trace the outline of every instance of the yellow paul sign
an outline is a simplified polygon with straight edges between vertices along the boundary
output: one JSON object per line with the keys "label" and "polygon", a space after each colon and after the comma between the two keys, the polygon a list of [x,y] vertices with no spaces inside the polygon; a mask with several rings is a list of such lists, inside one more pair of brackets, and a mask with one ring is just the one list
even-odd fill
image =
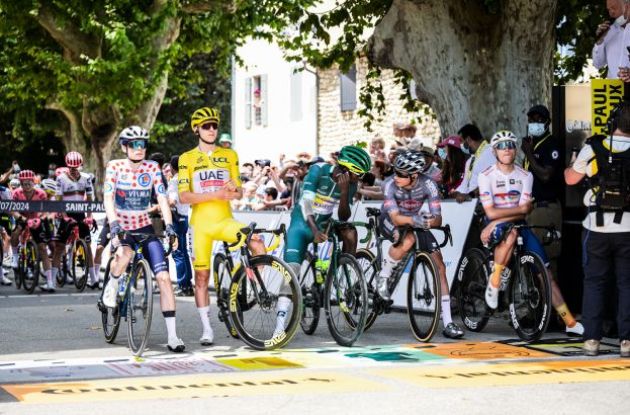
{"label": "yellow paul sign", "polygon": [[612,110],[617,104],[623,100],[624,90],[624,82],[618,79],[591,79],[592,129],[592,134],[608,134],[607,123],[610,114]]}

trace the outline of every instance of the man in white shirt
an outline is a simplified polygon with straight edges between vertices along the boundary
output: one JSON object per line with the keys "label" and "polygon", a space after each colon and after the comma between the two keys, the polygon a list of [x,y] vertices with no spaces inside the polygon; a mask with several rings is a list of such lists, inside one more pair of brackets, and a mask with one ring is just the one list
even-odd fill
{"label": "man in white shirt", "polygon": [[607,0],[606,5],[611,19],[599,25],[596,32],[596,43],[594,46],[592,56],[593,60],[593,64],[597,69],[601,69],[607,65],[607,79],[614,79],[619,78],[619,68],[627,66],[628,57],[628,53],[625,47],[625,39],[628,39],[628,34],[624,34],[624,29],[626,22],[624,15],[626,0]]}
{"label": "man in white shirt", "polygon": [[452,194],[458,203],[470,200],[478,194],[478,177],[480,173],[496,163],[491,147],[483,137],[478,127],[472,124],[467,124],[460,129],[458,133],[463,139],[463,151],[471,156],[466,162],[464,172],[464,178],[460,185]]}
{"label": "man in white shirt", "polygon": [[167,194],[173,215],[173,223],[178,239],[178,248],[171,253],[176,266],[178,289],[174,294],[178,296],[193,296],[192,279],[193,273],[187,243],[188,221],[189,205],[180,203],[178,189],[178,168],[179,156],[173,156],[170,162],[174,175],[168,184]]}

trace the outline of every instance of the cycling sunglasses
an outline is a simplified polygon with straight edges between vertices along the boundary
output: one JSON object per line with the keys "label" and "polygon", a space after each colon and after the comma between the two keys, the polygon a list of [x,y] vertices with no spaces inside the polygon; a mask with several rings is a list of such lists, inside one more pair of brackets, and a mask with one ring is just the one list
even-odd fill
{"label": "cycling sunglasses", "polygon": [[396,170],[394,170],[395,175],[400,178],[407,179],[408,179],[412,176],[410,174]]}
{"label": "cycling sunglasses", "polygon": [[365,175],[365,173],[360,174],[351,172],[346,166],[340,165],[339,164],[339,168],[342,170],[342,174],[345,173],[352,174],[356,176],[360,179],[364,179],[363,178]]}
{"label": "cycling sunglasses", "polygon": [[512,141],[502,141],[495,145],[495,149],[502,150],[510,149],[511,150],[515,150],[516,148],[516,143]]}
{"label": "cycling sunglasses", "polygon": [[147,147],[147,141],[145,140],[132,140],[134,141],[130,141],[127,143],[127,147],[128,147],[135,150],[144,149],[148,148]]}
{"label": "cycling sunglasses", "polygon": [[213,130],[218,130],[218,123],[214,122],[210,122],[208,123],[203,123],[205,124],[201,125],[201,129],[206,130],[215,129]]}

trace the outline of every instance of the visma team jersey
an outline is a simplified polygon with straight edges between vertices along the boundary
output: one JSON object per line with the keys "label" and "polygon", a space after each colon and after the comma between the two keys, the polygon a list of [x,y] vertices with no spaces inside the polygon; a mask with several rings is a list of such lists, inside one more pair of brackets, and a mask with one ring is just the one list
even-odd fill
{"label": "visma team jersey", "polygon": [[405,189],[396,185],[394,175],[383,182],[382,187],[384,195],[384,200],[381,211],[381,221],[387,227],[392,227],[393,225],[390,215],[391,212],[398,212],[405,216],[413,217],[419,213],[425,201],[427,201],[430,213],[436,216],[441,215],[441,205],[438,187],[434,181],[426,175],[420,174],[414,186],[410,189]]}
{"label": "visma team jersey", "polygon": [[131,231],[150,225],[151,221],[147,212],[150,207],[152,189],[154,189],[157,195],[166,195],[165,187],[162,181],[159,165],[153,161],[143,161],[137,169],[132,170],[126,158],[108,162],[106,169],[106,174],[104,186],[104,195],[114,195],[117,218],[124,230]]}
{"label": "visma team jersey", "polygon": [[[231,180],[236,187],[241,187],[237,153],[230,149],[217,147],[210,155],[196,148],[182,154],[179,159],[179,174],[178,190],[180,194],[184,192],[207,193],[218,191]],[[192,205],[191,224],[195,225],[210,224],[232,216],[229,200],[212,200],[207,202]]]}
{"label": "visma team jersey", "polygon": [[530,201],[532,197],[533,177],[531,173],[516,165],[511,173],[507,175],[501,172],[495,164],[482,172],[479,176],[478,181],[479,186],[480,200],[483,206],[488,207],[494,206],[496,208],[511,208],[516,207]]}
{"label": "visma team jersey", "polygon": [[[47,201],[47,196],[44,190],[35,188],[30,198],[28,198],[21,187],[13,191],[12,199],[15,201]],[[36,218],[40,215],[36,212],[26,212],[22,214],[28,219]]]}
{"label": "visma team jersey", "polygon": [[81,201],[86,200],[86,195],[93,198],[94,194],[92,183],[88,174],[84,173],[80,173],[80,177],[76,180],[70,177],[68,172],[57,177],[57,189],[56,196],[61,197],[61,200],[70,201]]}

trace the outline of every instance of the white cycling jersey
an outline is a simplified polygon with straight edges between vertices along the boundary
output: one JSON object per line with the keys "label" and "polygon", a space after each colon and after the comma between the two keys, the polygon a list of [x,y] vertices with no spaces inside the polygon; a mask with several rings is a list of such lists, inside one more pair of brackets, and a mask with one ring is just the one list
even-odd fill
{"label": "white cycling jersey", "polygon": [[82,201],[86,200],[86,194],[92,198],[94,195],[94,191],[90,175],[82,172],[81,171],[79,179],[75,180],[69,177],[69,173],[64,173],[57,177],[57,189],[56,196],[61,196],[61,200],[68,201]]}
{"label": "white cycling jersey", "polygon": [[487,207],[504,208],[513,208],[532,200],[533,174],[514,164],[514,169],[507,175],[500,171],[496,163],[479,174],[478,181],[480,200],[483,206]]}

